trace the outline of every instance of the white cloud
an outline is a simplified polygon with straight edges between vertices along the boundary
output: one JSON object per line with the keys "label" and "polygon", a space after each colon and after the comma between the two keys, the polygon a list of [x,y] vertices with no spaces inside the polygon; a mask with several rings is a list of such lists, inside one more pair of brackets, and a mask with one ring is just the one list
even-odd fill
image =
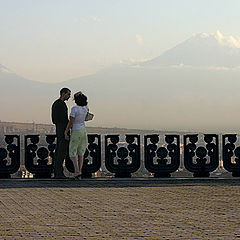
{"label": "white cloud", "polygon": [[240,70],[240,66],[234,67],[224,67],[218,66],[220,67],[215,66],[211,66],[207,68],[210,70],[214,70],[223,71],[239,71]]}
{"label": "white cloud", "polygon": [[127,64],[140,63],[148,61],[152,59],[153,58],[143,58],[135,59],[133,58],[130,58],[126,59],[120,60],[120,63],[123,64]]}
{"label": "white cloud", "polygon": [[143,43],[143,39],[141,35],[137,34],[135,35],[136,39],[138,45],[142,45]]}
{"label": "white cloud", "polygon": [[238,37],[239,38],[235,38],[232,36],[225,36],[219,31],[217,31],[215,35],[215,37],[219,44],[221,44],[221,45],[230,47],[235,48],[240,48],[240,38]]}
{"label": "white cloud", "polygon": [[204,38],[208,38],[209,36],[209,34],[207,33],[201,33],[201,37]]}
{"label": "white cloud", "polygon": [[189,65],[180,64],[178,65],[174,65],[170,66],[171,68],[186,69],[193,69],[204,70],[208,69],[206,70],[222,71],[238,71],[240,70],[240,66],[238,67],[232,67],[216,66],[209,66],[203,67],[205,66],[199,66],[201,67]]}
{"label": "white cloud", "polygon": [[93,22],[100,22],[101,20],[101,18],[97,16],[89,16],[91,17],[83,18],[74,18],[73,21],[76,22],[84,23]]}
{"label": "white cloud", "polygon": [[97,16],[91,16],[90,19],[95,22],[100,22],[102,20]]}

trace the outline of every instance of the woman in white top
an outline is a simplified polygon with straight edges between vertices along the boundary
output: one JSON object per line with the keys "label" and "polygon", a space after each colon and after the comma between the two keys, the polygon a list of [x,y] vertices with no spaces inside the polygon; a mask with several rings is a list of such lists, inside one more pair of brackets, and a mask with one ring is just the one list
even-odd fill
{"label": "woman in white top", "polygon": [[76,92],[78,93],[74,94],[74,98],[76,105],[72,107],[70,115],[70,119],[67,126],[64,134],[66,139],[69,140],[69,138],[68,133],[71,128],[71,133],[69,147],[69,154],[70,158],[73,162],[74,168],[74,173],[73,177],[75,178],[79,178],[81,176],[82,172],[82,168],[83,164],[84,154],[86,150],[88,142],[87,134],[85,124],[85,119],[88,111],[87,102],[87,97],[81,92]]}

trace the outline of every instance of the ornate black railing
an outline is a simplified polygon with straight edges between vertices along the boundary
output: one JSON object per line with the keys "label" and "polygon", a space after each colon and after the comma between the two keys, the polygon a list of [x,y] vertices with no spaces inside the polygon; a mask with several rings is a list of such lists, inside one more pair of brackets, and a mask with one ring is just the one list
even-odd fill
{"label": "ornate black railing", "polygon": [[[184,135],[182,145],[179,135],[171,135],[161,136],[156,134],[146,135],[141,139],[140,135],[135,134],[122,136],[116,135],[105,135],[104,140],[105,152],[102,153],[101,148],[102,144],[100,135],[96,134],[88,134],[88,146],[84,156],[83,177],[88,178],[92,177],[94,173],[98,172],[102,166],[101,171],[104,171],[117,177],[123,177],[140,176],[143,172],[148,175],[152,174],[156,177],[170,177],[172,173],[178,171],[180,163],[184,163],[185,169],[193,174],[194,177],[209,177],[210,173],[217,169],[221,160],[226,171],[231,172],[233,177],[240,177],[240,143],[236,134],[226,134],[222,136],[222,142],[220,146],[219,142],[219,136],[215,134],[208,134],[200,135],[196,134]],[[24,138],[24,164],[27,171],[33,174],[34,178],[50,178],[53,172],[54,154],[56,146],[56,135],[46,135],[42,137],[39,135],[26,135]],[[6,135],[0,146],[0,178],[10,178],[12,174],[18,172],[20,165],[20,148],[21,144],[19,135]],[[65,167],[69,172],[73,172],[73,165],[71,160],[68,156],[65,160]],[[219,147],[222,148],[222,153],[220,158],[219,153]]]}
{"label": "ornate black railing", "polygon": [[[38,144],[40,139],[40,135],[26,135],[25,138],[25,166],[28,171],[33,174],[37,178],[50,178],[53,170],[53,162],[55,147],[56,147],[55,140],[55,135],[46,135],[45,143],[47,143],[47,146],[39,146]],[[50,160],[51,158],[51,162],[50,164]]]}
{"label": "ornate black railing", "polygon": [[10,174],[17,172],[20,166],[20,136],[18,135],[5,135],[5,146],[0,146],[0,178],[10,178]]}
{"label": "ornate black railing", "polygon": [[198,140],[199,142],[199,138],[198,134],[194,134],[190,135],[185,135],[184,138],[184,164],[186,169],[194,174],[195,177],[208,177],[212,171],[213,171],[218,167],[219,163],[219,151],[218,136],[214,134],[204,134],[203,142],[201,143],[205,146],[197,146]]}
{"label": "ornate black railing", "polygon": [[[180,139],[179,135],[166,135],[165,138],[165,144],[163,144],[159,146],[159,139],[160,141],[159,135],[146,135],[144,138],[144,158],[145,166],[148,171],[152,173],[154,173],[154,177],[170,177],[171,173],[175,172],[179,168],[180,162]],[[156,160],[154,163],[154,158],[156,158]],[[169,161],[170,158],[170,163]]]}
{"label": "ornate black railing", "polygon": [[[54,156],[56,145],[56,135],[46,135],[45,141],[39,144],[40,139],[40,135],[25,135],[25,166],[28,171],[33,174],[37,178],[50,178],[52,174],[53,170],[54,162]],[[92,174],[98,171],[101,165],[101,146],[100,135],[94,134],[89,134],[88,137],[88,147],[85,153],[84,157],[83,172],[82,176],[90,178]],[[66,169],[70,172],[74,172],[74,168],[71,160],[68,156],[65,160]]]}
{"label": "ornate black railing", "polygon": [[222,152],[223,158],[223,165],[226,170],[230,172],[232,172],[232,176],[236,177],[240,177],[240,145],[236,146],[236,143],[238,139],[236,134],[226,134],[222,136],[223,148],[223,154]]}
{"label": "ornate black railing", "polygon": [[105,165],[108,171],[115,174],[116,177],[131,177],[131,174],[137,171],[140,167],[140,135],[126,135],[125,142],[121,143],[120,145],[119,139],[119,135],[106,135],[105,138]]}

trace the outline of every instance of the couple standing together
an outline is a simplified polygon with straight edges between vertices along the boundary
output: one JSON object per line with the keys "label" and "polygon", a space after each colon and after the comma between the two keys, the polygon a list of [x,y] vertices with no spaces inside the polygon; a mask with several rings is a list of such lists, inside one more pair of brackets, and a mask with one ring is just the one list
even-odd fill
{"label": "couple standing together", "polygon": [[60,91],[60,98],[55,101],[52,105],[52,121],[56,127],[57,142],[54,159],[54,178],[60,179],[62,178],[66,178],[63,172],[63,162],[67,155],[69,148],[69,156],[73,163],[74,167],[74,173],[73,178],[80,178],[82,173],[82,169],[85,150],[86,150],[88,142],[87,134],[85,124],[85,120],[89,110],[87,104],[87,98],[82,92],[78,92],[74,94],[74,100],[76,105],[71,108],[70,118],[68,120],[68,110],[67,106],[65,102],[69,99],[71,95],[71,91],[67,88],[62,88]]}

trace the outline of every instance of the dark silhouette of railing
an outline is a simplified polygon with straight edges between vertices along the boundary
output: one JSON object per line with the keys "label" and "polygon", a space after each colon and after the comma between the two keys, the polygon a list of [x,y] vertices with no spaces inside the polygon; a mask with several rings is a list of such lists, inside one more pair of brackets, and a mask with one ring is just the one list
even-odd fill
{"label": "dark silhouette of railing", "polygon": [[[175,172],[179,168],[180,162],[180,139],[179,135],[167,135],[165,136],[165,140],[166,146],[162,145],[163,146],[158,146],[159,140],[160,140],[159,135],[146,135],[144,138],[144,160],[145,166],[148,171],[152,173],[154,173],[154,177],[170,177],[171,173]],[[157,158],[155,164],[154,162],[154,158]],[[168,163],[168,159],[166,158],[170,158],[170,163]]]}
{"label": "dark silhouette of railing", "polygon": [[[199,139],[197,134],[192,134],[194,135],[185,135],[184,138],[184,163],[185,167],[188,171],[193,172],[195,177],[207,177],[211,174],[209,173],[212,172],[218,167],[219,163],[219,149],[218,136],[214,134],[205,134],[203,139],[204,141],[204,145],[206,146],[201,146],[197,147],[197,144]],[[209,163],[207,158],[207,157],[209,157]],[[195,160],[194,162],[194,158],[196,158]]]}
{"label": "dark silhouette of railing", "polygon": [[[10,178],[10,174],[17,172],[20,166],[20,136],[16,135],[5,135],[5,141],[6,145],[5,148],[1,147],[0,150],[0,177],[3,178]],[[9,161],[10,159],[10,165],[9,163],[8,159]]]}
{"label": "dark silhouette of railing", "polygon": [[[54,152],[56,145],[54,142],[55,140],[55,136],[50,135],[46,135],[46,139],[47,147],[40,146],[38,145],[40,138],[39,140],[39,135],[26,135],[25,138],[25,166],[28,171],[33,174],[37,178],[50,178],[53,170],[53,160],[51,164],[50,165],[48,158],[54,159]],[[38,160],[34,161],[36,157],[37,159]]]}
{"label": "dark silhouette of railing", "polygon": [[[178,171],[181,161],[183,162],[186,170],[192,173],[194,177],[209,177],[211,172],[215,171],[219,165],[219,160],[223,159],[223,165],[226,171],[231,172],[233,177],[240,177],[240,145],[236,134],[226,134],[222,136],[222,142],[220,146],[219,141],[219,136],[215,134],[208,134],[200,135],[196,134],[184,135],[182,144],[179,135],[166,135],[161,136],[156,134],[146,135],[141,139],[140,135],[130,134],[123,136],[120,142],[120,135],[106,135],[103,139],[104,143],[102,144],[100,135],[96,134],[88,134],[88,146],[84,156],[83,177],[90,178],[99,171],[101,167],[116,177],[130,177],[141,169],[157,178],[164,177],[170,177],[172,173]],[[53,171],[54,155],[56,144],[56,135],[45,135],[44,139],[37,135],[26,135],[24,138],[24,160],[25,167],[28,172],[32,173],[35,178],[51,178]],[[5,135],[4,141],[0,147],[0,178],[10,178],[12,174],[16,173],[20,167],[20,136],[16,135]],[[65,160],[65,166],[69,172],[73,172],[74,168],[71,160],[68,156]],[[221,146],[222,150],[222,158],[219,158],[219,150]],[[102,146],[105,146],[105,150],[104,155],[102,155]]]}
{"label": "dark silhouette of railing", "polygon": [[119,135],[106,135],[105,138],[105,165],[108,171],[115,174],[115,177],[131,177],[131,174],[137,171],[140,167],[140,136],[138,135],[126,135],[126,146],[119,146]]}
{"label": "dark silhouette of railing", "polygon": [[[222,136],[223,148],[223,165],[226,170],[233,173],[231,174],[235,177],[240,177],[240,146],[236,146],[235,144],[237,141],[237,135],[235,134],[226,134]],[[234,155],[235,157],[235,158],[233,157]]]}

